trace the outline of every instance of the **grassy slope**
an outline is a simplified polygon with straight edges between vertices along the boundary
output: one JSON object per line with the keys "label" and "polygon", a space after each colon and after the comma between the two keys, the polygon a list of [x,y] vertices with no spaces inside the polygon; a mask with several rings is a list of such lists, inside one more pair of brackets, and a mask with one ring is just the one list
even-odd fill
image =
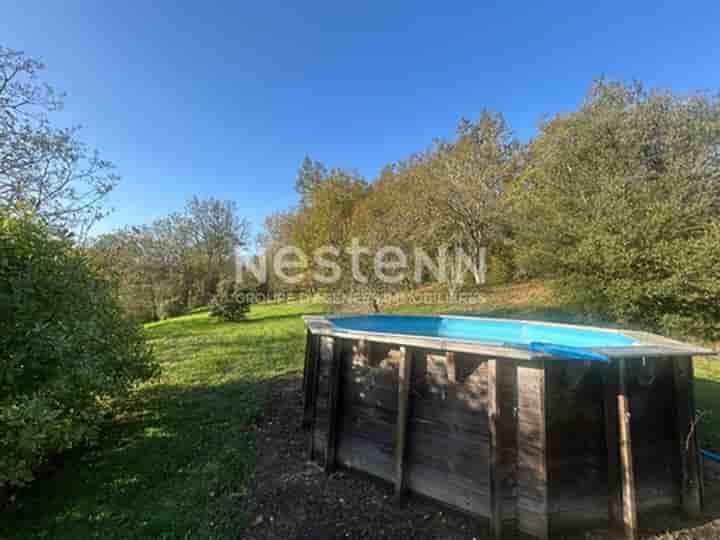
{"label": "grassy slope", "polygon": [[[209,323],[204,312],[150,325],[146,328],[164,368],[162,376],[139,389],[112,424],[101,447],[89,452],[68,456],[59,474],[40,480],[18,498],[21,504],[13,512],[0,513],[0,538],[16,539],[35,538],[239,538],[247,516],[247,488],[254,462],[254,435],[251,425],[264,408],[268,380],[275,376],[302,368],[304,330],[300,313],[322,311],[317,307],[294,305],[254,306],[249,321],[238,324]],[[470,312],[488,315],[577,322],[587,322],[568,306],[555,306],[548,291],[535,283],[490,289],[481,303],[465,306],[394,306],[390,312]],[[720,364],[709,361],[697,361],[698,407],[715,412],[704,417],[701,435],[705,446],[720,450]]]}

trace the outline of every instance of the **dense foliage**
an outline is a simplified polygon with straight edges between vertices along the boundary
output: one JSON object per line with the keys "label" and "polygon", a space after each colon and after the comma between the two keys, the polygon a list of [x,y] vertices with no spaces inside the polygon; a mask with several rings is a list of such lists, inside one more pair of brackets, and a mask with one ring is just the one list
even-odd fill
{"label": "dense foliage", "polygon": [[[718,240],[720,196],[720,99],[701,94],[685,96],[602,80],[595,83],[580,110],[541,123],[539,134],[525,146],[516,142],[501,115],[484,111],[477,122],[461,122],[454,141],[438,141],[427,151],[386,167],[366,188],[357,189],[355,183],[337,181],[352,176],[306,158],[296,182],[301,201],[300,206],[272,217],[267,221],[269,253],[283,245],[299,245],[311,251],[321,245],[348,246],[353,237],[372,250],[392,244],[409,253],[418,246],[430,253],[460,249],[478,255],[474,272],[468,278],[474,285],[483,282],[482,253],[488,253],[488,279],[496,281],[535,276],[550,277],[574,303],[613,319],[661,331],[710,338],[720,338],[720,244]],[[410,287],[412,283],[400,282],[397,287]]]}
{"label": "dense foliage", "polygon": [[101,158],[98,152],[89,148],[78,139],[79,128],[64,129],[54,127],[50,120],[52,113],[62,108],[64,96],[45,83],[40,82],[39,77],[45,66],[41,61],[28,57],[24,53],[0,46],[0,209],[13,214],[31,210],[37,219],[51,225],[58,231],[84,236],[92,225],[107,213],[104,203],[106,196],[120,181],[111,163]]}
{"label": "dense foliage", "polygon": [[236,204],[232,201],[223,201],[212,198],[204,199],[192,197],[183,212],[174,213],[147,226],[127,228],[95,238],[88,251],[93,259],[116,283],[117,298],[126,311],[136,319],[145,322],[177,316],[189,309],[206,305],[216,292],[219,280],[235,275],[235,250],[247,244],[249,225],[247,221],[238,216]]}
{"label": "dense foliage", "polygon": [[688,333],[713,338],[720,336],[720,237],[718,233],[720,225],[720,101],[703,96],[679,97],[663,92],[646,93],[640,86],[597,83],[582,108],[575,113],[555,118],[542,126],[541,133],[530,145],[528,165],[516,187],[514,203],[516,211],[514,230],[518,263],[530,273],[558,276],[564,292],[579,303],[601,309],[620,321],[637,322],[648,328]]}
{"label": "dense foliage", "polygon": [[128,321],[114,299],[110,285],[95,275],[85,257],[67,241],[54,238],[49,229],[26,218],[14,218],[0,211],[0,486],[24,484],[32,479],[34,471],[51,455],[95,440],[109,401],[124,394],[136,383],[149,377],[154,371],[151,352],[146,345],[142,328]]}
{"label": "dense foliage", "polygon": [[213,298],[210,305],[210,316],[223,321],[232,322],[236,322],[244,318],[245,314],[249,312],[253,297],[253,292],[243,288],[233,279],[225,279],[219,283],[216,295]]}

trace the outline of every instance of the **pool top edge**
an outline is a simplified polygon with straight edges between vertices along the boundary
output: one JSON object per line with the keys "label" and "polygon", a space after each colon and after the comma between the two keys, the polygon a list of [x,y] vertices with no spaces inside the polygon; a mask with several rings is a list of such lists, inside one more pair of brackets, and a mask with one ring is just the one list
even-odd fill
{"label": "pool top edge", "polygon": [[[460,337],[447,337],[398,332],[343,328],[335,324],[345,319],[369,318],[395,320],[406,318],[433,320],[474,321],[487,324],[509,324],[534,328],[542,327],[562,331],[587,332],[626,337],[634,343],[621,346],[608,346],[568,347],[574,350],[588,353],[590,360],[594,355],[598,358],[636,358],[664,356],[695,356],[716,355],[714,351],[647,332],[551,322],[461,315],[393,314],[334,314],[322,316],[302,316],[307,328],[313,334],[331,337],[358,339],[404,346],[461,352],[521,360],[550,358],[554,356],[552,346],[564,347],[563,343],[543,342],[538,344],[549,347],[530,347],[526,344],[495,340],[464,339]],[[584,359],[581,354],[577,359]]]}

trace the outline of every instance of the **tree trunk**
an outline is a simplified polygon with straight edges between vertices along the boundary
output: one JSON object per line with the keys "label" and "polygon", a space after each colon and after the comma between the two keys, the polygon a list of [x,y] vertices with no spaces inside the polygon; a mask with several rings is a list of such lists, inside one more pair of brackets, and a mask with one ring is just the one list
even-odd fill
{"label": "tree trunk", "polygon": [[484,246],[478,246],[473,254],[472,260],[473,264],[472,274],[476,285],[482,285],[486,282],[487,266],[486,256],[487,254],[487,248]]}

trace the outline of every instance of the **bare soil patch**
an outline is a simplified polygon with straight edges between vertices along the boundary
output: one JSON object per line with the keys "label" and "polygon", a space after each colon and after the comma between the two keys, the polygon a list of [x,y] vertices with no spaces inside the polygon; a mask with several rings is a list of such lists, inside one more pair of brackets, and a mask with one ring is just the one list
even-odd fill
{"label": "bare soil patch", "polygon": [[[392,487],[356,472],[341,470],[328,477],[316,464],[307,461],[307,435],[300,423],[302,410],[301,379],[297,375],[278,379],[273,384],[267,413],[257,427],[257,443],[258,459],[253,487],[253,513],[243,537],[252,540],[397,539],[489,540],[488,524],[448,509],[429,500],[413,496],[401,504],[393,503]],[[642,525],[647,528],[644,538],[661,540],[678,539],[720,539],[720,509],[715,502],[720,498],[715,481],[711,481],[707,491],[708,504],[705,518],[691,524],[674,515],[665,515],[645,520]],[[623,538],[617,531],[592,530],[556,538],[597,540]]]}

